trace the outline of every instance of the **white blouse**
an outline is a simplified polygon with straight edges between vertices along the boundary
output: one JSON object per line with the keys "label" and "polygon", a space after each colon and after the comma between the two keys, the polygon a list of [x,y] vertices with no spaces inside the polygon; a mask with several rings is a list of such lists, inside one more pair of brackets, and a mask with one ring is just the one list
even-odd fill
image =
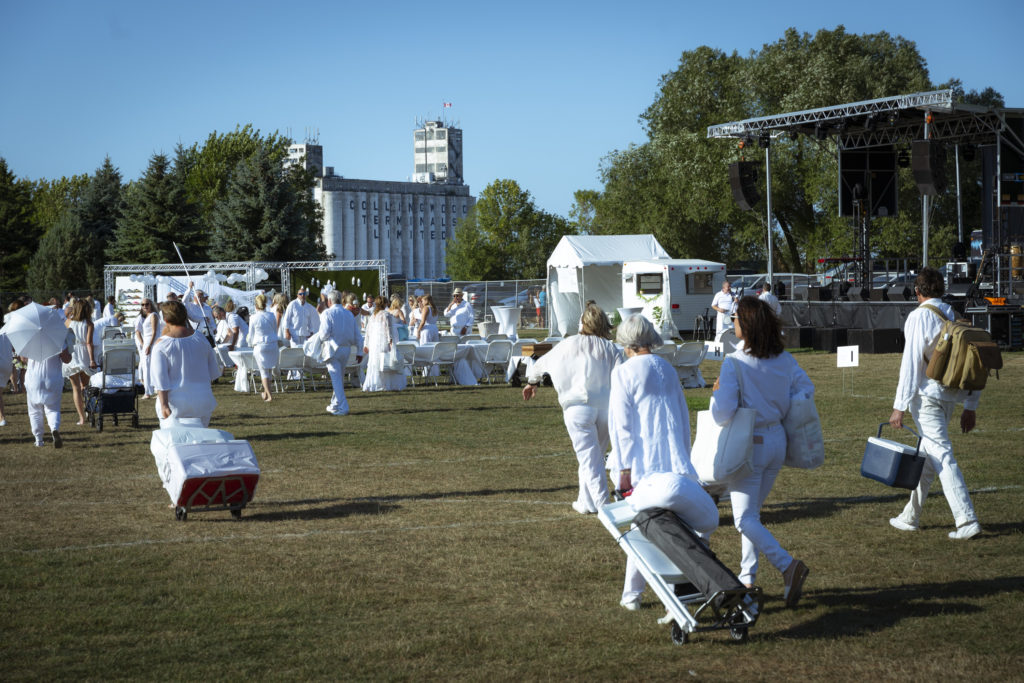
{"label": "white blouse", "polygon": [[612,342],[594,335],[577,334],[565,339],[537,361],[530,370],[527,377],[528,382],[538,382],[545,373],[549,375],[557,392],[560,405],[563,409],[575,405],[585,405],[604,410],[608,409],[611,386],[611,372],[622,360],[622,354]]}

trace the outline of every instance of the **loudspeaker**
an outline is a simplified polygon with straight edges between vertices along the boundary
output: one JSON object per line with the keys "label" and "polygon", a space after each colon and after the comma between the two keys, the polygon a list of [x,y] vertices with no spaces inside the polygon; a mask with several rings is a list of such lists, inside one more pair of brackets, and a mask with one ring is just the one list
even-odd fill
{"label": "loudspeaker", "polygon": [[914,301],[912,290],[909,287],[897,285],[888,289],[887,294],[889,301]]}
{"label": "loudspeaker", "polygon": [[849,329],[847,335],[847,345],[856,345],[860,347],[860,352],[865,354],[898,353],[902,352],[905,341],[901,331],[896,328],[883,328],[879,329]]}
{"label": "loudspeaker", "polygon": [[807,289],[807,301],[832,301],[832,288],[829,286],[820,287],[816,286],[809,286]]}
{"label": "loudspeaker", "polygon": [[837,347],[847,345],[848,328],[815,328],[813,331],[813,348],[816,350],[824,350],[830,352],[835,352]]}
{"label": "loudspeaker", "polygon": [[854,216],[854,204],[861,202],[865,214],[872,216],[895,216],[898,212],[898,177],[896,172],[897,162],[895,149],[891,146],[869,149],[841,150],[839,158],[840,168],[840,216]]}
{"label": "loudspeaker", "polygon": [[868,288],[857,286],[852,286],[847,292],[847,296],[849,300],[858,302],[871,300],[870,290]]}
{"label": "loudspeaker", "polygon": [[945,167],[945,148],[938,143],[928,140],[917,140],[912,143],[912,170],[915,182],[921,194],[926,195],[937,195],[942,193],[946,190]]}
{"label": "loudspeaker", "polygon": [[870,290],[870,301],[889,301],[886,288],[877,288]]}
{"label": "loudspeaker", "polygon": [[813,341],[813,329],[809,327],[785,327],[783,330],[783,337],[786,349],[811,348]]}
{"label": "loudspeaker", "polygon": [[729,177],[734,201],[741,210],[748,211],[761,200],[757,187],[757,171],[759,164],[756,162],[742,161],[729,164]]}

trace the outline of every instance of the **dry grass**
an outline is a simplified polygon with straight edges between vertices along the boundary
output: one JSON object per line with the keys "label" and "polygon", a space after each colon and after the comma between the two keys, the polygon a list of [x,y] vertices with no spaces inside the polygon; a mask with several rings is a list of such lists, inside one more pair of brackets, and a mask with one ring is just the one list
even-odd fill
{"label": "dry grass", "polygon": [[[826,425],[828,463],[816,472],[784,470],[763,517],[786,547],[812,567],[805,598],[796,611],[781,608],[781,577],[768,568],[760,576],[770,600],[747,645],[733,644],[726,634],[698,634],[683,648],[672,645],[653,596],[638,614],[617,607],[625,558],[595,518],[573,513],[577,469],[552,389],[526,405],[512,387],[418,388],[392,395],[349,393],[353,413],[345,419],[328,417],[324,392],[280,396],[269,406],[219,383],[214,425],[251,441],[264,471],[255,500],[238,523],[225,512],[193,514],[186,523],[175,522],[148,450],[153,405],[143,403],[143,430],[108,425],[102,434],[73,426],[65,396],[65,449],[33,448],[22,397],[6,395],[9,426],[0,429],[0,593],[4,614],[1,650],[4,679],[128,678],[173,680],[262,678],[431,679],[823,679],[1019,679],[1024,618],[1021,511],[1024,507],[1021,390],[1024,356],[1009,353],[1006,368],[982,400],[978,431],[953,441],[986,533],[971,542],[953,543],[944,537],[953,522],[940,492],[925,508],[921,533],[892,531],[886,521],[902,507],[905,495],[858,476],[864,441],[889,414],[899,356],[861,356],[862,366],[842,376],[832,355],[806,353],[798,357],[818,386],[818,406]],[[723,505],[723,526],[712,542],[729,566],[738,565],[739,540]],[[689,390],[691,410],[706,406],[710,390]],[[704,375],[714,377],[718,364],[707,362]]]}

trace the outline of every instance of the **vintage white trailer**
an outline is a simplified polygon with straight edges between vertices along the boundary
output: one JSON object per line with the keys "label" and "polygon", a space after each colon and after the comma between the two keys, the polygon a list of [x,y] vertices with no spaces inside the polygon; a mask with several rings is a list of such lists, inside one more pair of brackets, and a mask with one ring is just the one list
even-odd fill
{"label": "vintage white trailer", "polygon": [[697,317],[705,314],[716,292],[720,290],[726,274],[726,264],[696,259],[654,259],[639,261],[627,261],[622,263],[622,307],[627,308],[643,308],[643,314],[650,319],[666,338],[673,336],[678,332],[692,332]]}

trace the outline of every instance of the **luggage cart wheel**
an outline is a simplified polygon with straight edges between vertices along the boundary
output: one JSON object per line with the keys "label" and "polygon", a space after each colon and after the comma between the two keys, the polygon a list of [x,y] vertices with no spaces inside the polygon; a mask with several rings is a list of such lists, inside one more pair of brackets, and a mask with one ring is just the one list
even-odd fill
{"label": "luggage cart wheel", "polygon": [[731,627],[730,632],[731,637],[734,641],[741,642],[746,642],[748,638],[748,627]]}
{"label": "luggage cart wheel", "polygon": [[241,519],[242,514],[242,510],[243,509],[240,508],[236,509],[231,509],[230,511],[232,516],[236,519]]}
{"label": "luggage cart wheel", "polygon": [[175,508],[175,516],[177,520],[183,522],[187,520],[187,510],[183,507],[179,506]]}
{"label": "luggage cart wheel", "polygon": [[688,641],[688,633],[683,630],[675,621],[672,622],[671,637],[673,643],[677,645],[685,645]]}

